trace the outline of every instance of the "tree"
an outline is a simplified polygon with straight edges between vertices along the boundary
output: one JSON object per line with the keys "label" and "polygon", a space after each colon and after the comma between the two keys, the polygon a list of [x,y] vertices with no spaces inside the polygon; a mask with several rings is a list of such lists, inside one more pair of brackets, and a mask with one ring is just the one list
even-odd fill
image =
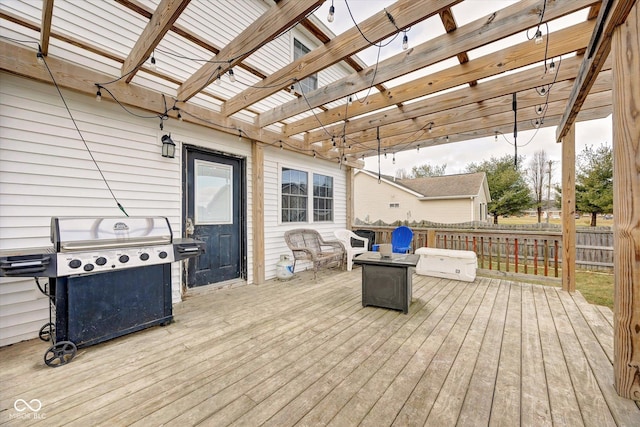
{"label": "tree", "polygon": [[398,179],[407,179],[411,177],[409,173],[404,168],[400,168],[395,171],[395,178]]}
{"label": "tree", "polygon": [[551,164],[547,157],[547,153],[543,150],[535,152],[527,170],[527,176],[533,190],[533,202],[537,212],[537,222],[541,223],[544,196],[545,182],[547,181],[547,177],[551,172]]}
{"label": "tree", "polygon": [[[468,173],[482,172],[486,173],[492,201],[488,203],[488,211],[494,218],[494,224],[498,224],[498,217],[501,215],[511,215],[519,213],[523,210],[531,206],[531,191],[526,182],[525,178],[520,170],[514,168],[514,156],[506,155],[501,158],[497,158],[493,157],[478,164],[472,163],[467,165],[466,169]],[[518,162],[522,164],[523,159],[519,157]]]}
{"label": "tree", "polygon": [[419,166],[414,166],[411,171],[411,177],[414,178],[428,177],[437,176],[441,176],[445,175],[446,164],[440,165],[432,165],[427,163]]}
{"label": "tree", "polygon": [[613,213],[613,158],[612,147],[603,144],[595,150],[590,146],[586,146],[578,156],[576,180],[576,208],[579,212],[591,214],[591,226],[596,226],[597,218],[598,214]]}

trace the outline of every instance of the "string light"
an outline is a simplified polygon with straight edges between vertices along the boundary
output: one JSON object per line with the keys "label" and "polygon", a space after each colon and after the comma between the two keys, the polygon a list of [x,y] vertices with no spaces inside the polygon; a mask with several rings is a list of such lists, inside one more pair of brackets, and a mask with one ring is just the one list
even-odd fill
{"label": "string light", "polygon": [[555,63],[552,58],[550,63],[548,69],[550,73],[554,73],[555,71]]}
{"label": "string light", "polygon": [[408,48],[408,36],[405,30],[403,37],[402,44],[402,48],[403,50],[407,50]]}
{"label": "string light", "polygon": [[96,99],[97,102],[101,102],[102,98],[101,90],[101,86],[99,85],[97,85]]}
{"label": "string light", "polygon": [[428,133],[432,134],[430,133],[432,133],[432,129],[434,124],[434,122],[430,122],[429,125],[428,129]]}
{"label": "string light", "polygon": [[395,151],[393,154],[392,160],[392,164],[396,165],[395,164]]}
{"label": "string light", "polygon": [[156,70],[156,61],[153,51],[150,60],[150,67],[152,70]]}
{"label": "string light", "polygon": [[216,84],[218,85],[222,85],[220,84],[222,83],[220,74],[218,73],[216,80]]}
{"label": "string light", "polygon": [[536,45],[538,45],[542,43],[543,42],[543,38],[542,31],[538,28],[535,34],[534,39]]}
{"label": "string light", "polygon": [[332,1],[332,3],[329,9],[329,12],[327,17],[327,21],[331,24],[334,20],[335,6],[334,8],[333,0]]}
{"label": "string light", "polygon": [[496,142],[498,142],[498,131],[495,131],[495,135],[494,140]]}
{"label": "string light", "polygon": [[352,96],[349,96],[348,99],[348,103],[349,107],[351,104],[352,106],[353,100]]}
{"label": "string light", "polygon": [[36,56],[37,58],[37,62],[42,65],[43,63],[44,65],[44,56],[41,51],[38,51]]}
{"label": "string light", "polygon": [[420,144],[418,144],[417,147],[417,152],[419,153],[420,148]]}
{"label": "string light", "polygon": [[445,139],[445,140],[448,144],[449,140],[449,136],[447,135]]}
{"label": "string light", "polygon": [[280,150],[283,150],[283,144],[280,140]]}
{"label": "string light", "polygon": [[234,74],[233,68],[229,68],[228,73],[230,82],[234,83],[235,81],[236,83],[236,78]]}

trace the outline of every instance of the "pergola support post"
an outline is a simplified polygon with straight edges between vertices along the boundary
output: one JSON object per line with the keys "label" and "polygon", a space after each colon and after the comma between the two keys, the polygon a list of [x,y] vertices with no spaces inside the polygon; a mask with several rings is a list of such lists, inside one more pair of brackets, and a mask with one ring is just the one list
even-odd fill
{"label": "pergola support post", "polygon": [[354,171],[352,167],[347,166],[346,179],[346,229],[353,230],[354,214]]}
{"label": "pergola support post", "polygon": [[614,380],[616,390],[620,396],[640,401],[640,161],[640,67],[640,41],[638,35],[640,24],[640,8],[637,3],[632,9],[625,22],[614,30],[611,47],[611,55],[613,62],[613,140],[614,174],[613,178],[614,190],[614,329]]}
{"label": "pergola support post", "polygon": [[573,124],[565,136],[562,141],[562,289],[571,293],[575,292],[576,286],[575,274],[576,270],[576,235],[575,212],[576,191],[575,188],[575,124]]}
{"label": "pergola support post", "polygon": [[264,147],[262,143],[253,140],[251,157],[252,165],[252,233],[253,277],[253,284],[262,284],[265,280],[265,258],[264,235]]}

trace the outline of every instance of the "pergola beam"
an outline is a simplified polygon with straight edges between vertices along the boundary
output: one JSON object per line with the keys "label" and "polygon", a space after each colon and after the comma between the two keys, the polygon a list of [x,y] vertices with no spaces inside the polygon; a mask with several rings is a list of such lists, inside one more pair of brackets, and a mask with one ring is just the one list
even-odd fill
{"label": "pergola beam", "polygon": [[48,53],[50,36],[51,34],[51,26],[53,14],[54,0],[44,0],[42,6],[42,14],[40,36],[40,51],[45,57]]}
{"label": "pergola beam", "polygon": [[149,57],[151,53],[160,42],[187,6],[191,0],[161,0],[155,12],[140,35],[134,46],[122,66],[121,73],[127,83],[132,80],[135,74]]}
{"label": "pergola beam", "polygon": [[[391,152],[397,152],[415,148],[419,143],[421,148],[451,142],[461,141],[496,135],[496,134],[508,136],[513,130],[513,113],[509,108],[505,108],[503,112],[468,120],[464,120],[434,129],[429,134],[426,130],[422,132],[415,132],[416,135],[399,135],[381,138],[381,146]],[[518,111],[518,131],[535,129],[539,127],[548,127],[555,126],[559,123],[566,99],[550,103],[542,126],[536,126],[535,121],[538,117],[532,108]],[[610,114],[612,110],[611,91],[590,94],[585,103],[585,110],[590,111],[598,109],[598,114]],[[360,155],[360,153],[369,151],[377,145],[377,140],[372,139],[356,143],[351,143],[351,149],[345,152],[351,154]],[[322,144],[327,149],[316,149],[317,152],[329,151],[329,144]]]}
{"label": "pergola beam", "polygon": [[[383,13],[376,14],[359,24],[360,30],[367,36],[366,40],[357,28],[353,27],[339,35],[327,43],[312,50],[301,58],[282,68],[254,86],[245,90],[225,103],[223,110],[224,115],[231,115],[240,110],[271,95],[281,89],[289,86],[295,81],[301,80],[363,50],[370,46],[369,41],[375,43],[398,32],[398,28],[402,29],[408,27],[437,13],[443,8],[460,2],[462,0],[446,0],[448,1],[426,0],[418,2],[414,0],[401,0],[386,8],[387,13],[392,16],[395,24],[391,22],[387,14]],[[350,95],[358,90],[346,89]],[[272,120],[268,125],[279,120]]]}
{"label": "pergola beam", "polygon": [[242,61],[265,44],[274,39],[281,33],[298,22],[315,8],[322,4],[326,0],[281,0],[248,26],[233,40],[223,48],[211,61],[206,63],[184,82],[178,90],[178,98],[183,101],[187,101],[210,84],[216,78],[225,73],[231,68]]}
{"label": "pergola beam", "polygon": [[636,0],[604,0],[600,9],[595,28],[580,70],[579,70],[574,88],[556,134],[556,139],[559,143],[570,129],[571,125],[591,87],[595,78],[606,60],[610,50],[612,36],[616,27],[624,23]]}
{"label": "pergola beam", "polygon": [[[426,115],[379,127],[379,134],[381,138],[397,138],[401,140],[412,134],[423,134],[427,137],[432,134],[445,133],[453,133],[449,130],[458,123],[478,120],[498,124],[495,120],[498,115],[506,114],[510,122],[512,118],[512,94],[505,94],[503,96],[446,110],[432,115]],[[553,90],[548,99],[548,108],[542,114],[537,112],[536,107],[545,108],[541,105],[539,94],[533,89],[518,91],[518,117],[534,120],[541,120],[550,110],[555,114],[561,114],[573,86],[573,80],[556,83]],[[592,90],[591,95],[602,94],[597,98],[603,101],[605,105],[610,105],[612,75],[612,71],[602,71]],[[364,143],[376,139],[378,132],[378,126],[366,130],[348,135],[348,140],[350,144]],[[460,90],[460,96],[466,90]]]}
{"label": "pergola beam", "polygon": [[[385,94],[370,95],[366,103],[353,103],[346,112],[344,107],[337,107],[290,124],[285,127],[285,134],[293,135],[305,130],[317,128],[319,119],[325,125],[388,107],[399,101],[406,101],[463,85],[471,81],[496,75],[545,60],[545,47],[529,42],[524,42],[476,59],[464,65],[457,65],[421,78],[397,86]],[[388,123],[395,119],[403,120],[418,116],[414,112],[420,110],[420,114],[424,114],[424,109],[437,109],[441,104],[434,102],[432,98],[408,104],[402,109],[386,110],[349,121],[346,126],[347,133],[376,126],[382,123]],[[593,23],[584,22],[552,34],[560,40],[550,46],[546,54],[557,56],[574,51],[586,45],[593,29]],[[336,125],[309,134],[308,139],[312,143],[321,138],[325,138],[327,134],[342,134],[344,124]],[[543,75],[542,70],[537,70],[537,76],[531,79],[530,84],[543,85],[553,83],[553,75]],[[470,90],[467,94],[478,100],[490,98],[483,90]],[[570,58],[568,64],[576,62]],[[558,71],[564,73],[562,65]],[[528,74],[536,73],[532,69]],[[464,98],[458,102],[466,102]]]}
{"label": "pergola beam", "polygon": [[[243,137],[262,142],[266,145],[277,147],[281,145],[288,150],[311,156],[313,152],[305,148],[303,143],[297,140],[283,137],[279,133],[259,128],[249,123],[238,119],[225,117],[209,109],[190,103],[178,103],[184,121],[189,122],[237,136],[241,133]],[[112,77],[57,58],[46,58],[48,69],[53,73],[57,86],[95,97],[95,82],[107,81]],[[47,69],[38,63],[32,50],[8,42],[0,41],[0,70],[47,83],[51,83],[51,77]],[[166,111],[166,96],[159,92],[136,85],[119,81],[109,85],[108,89],[118,100],[122,104],[159,114],[167,114],[172,117],[176,118],[177,113],[173,111]],[[362,162],[357,161],[347,163],[353,167],[362,167]]]}
{"label": "pergola beam", "polygon": [[[257,123],[263,126],[277,122],[304,112],[310,109],[344,98],[348,95],[366,89],[374,84],[388,81],[447,59],[456,54],[477,48],[537,25],[540,21],[540,1],[523,0],[496,13],[470,23],[459,28],[451,34],[444,34],[385,60],[364,70],[333,82],[305,95],[304,99],[292,100],[259,115]],[[576,0],[569,2],[555,2],[548,4],[544,16],[544,21],[554,19],[588,6],[594,0]],[[390,89],[387,95],[394,103],[398,102],[395,89]]]}

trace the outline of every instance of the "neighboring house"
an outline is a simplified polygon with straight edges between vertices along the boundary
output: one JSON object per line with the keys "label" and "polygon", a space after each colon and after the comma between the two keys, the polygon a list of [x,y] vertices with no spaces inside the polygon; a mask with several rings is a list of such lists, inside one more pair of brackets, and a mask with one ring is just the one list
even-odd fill
{"label": "neighboring house", "polygon": [[484,221],[488,219],[487,205],[491,200],[485,173],[460,174],[410,179],[396,179],[390,176],[383,176],[379,178],[377,173],[365,170],[357,170],[354,179],[354,213],[356,220],[371,223],[380,220],[388,224],[398,221],[418,222],[423,221],[442,223],[461,223],[473,221]]}
{"label": "neighboring house", "polygon": [[[203,228],[212,223],[229,223],[233,247],[208,245],[206,262],[211,261],[212,272],[204,282],[191,282],[190,287],[219,283],[254,283],[254,244],[263,246],[264,279],[274,278],[280,254],[291,254],[283,238],[285,230],[302,227],[316,229],[326,238],[333,238],[333,231],[347,226],[346,186],[348,171],[335,163],[264,145],[260,150],[262,188],[257,188],[264,200],[264,231],[254,236],[252,203],[257,175],[253,168],[255,153],[250,140],[172,118],[164,121],[162,131],[157,119],[149,120],[150,113],[130,108],[135,115],[129,113],[112,101],[104,90],[102,103],[89,96],[62,89],[62,93],[92,154],[88,152],[58,93],[45,73],[42,83],[0,71],[0,250],[50,246],[50,217],[78,216],[99,217],[122,216],[110,191],[131,216],[162,216],[168,218],[175,237],[184,237],[188,222],[201,217]],[[41,326],[49,321],[49,300],[38,291],[32,278],[1,278],[0,283],[0,346],[36,337]],[[252,56],[263,61],[255,65],[269,74],[294,60],[303,42],[309,49],[321,44],[303,29],[296,27]],[[218,21],[205,23],[210,30],[244,28],[271,6],[262,0],[245,0],[245,14],[231,13],[225,9],[240,7],[234,2],[220,2]],[[103,41],[125,58],[147,22],[141,20],[119,28],[117,44],[108,40],[110,33],[105,32]],[[307,86],[323,85],[353,72],[338,63],[304,81]],[[182,263],[172,263],[172,290],[174,303],[179,302],[187,285]],[[161,137],[169,133],[177,146],[175,158],[161,157]],[[63,2],[55,8],[70,8],[66,30],[73,24],[74,8],[88,6],[88,2]],[[77,61],[74,50],[54,47],[50,57]],[[222,250],[232,264],[231,275],[216,272]],[[86,60],[89,68],[107,69],[116,76],[121,64],[97,64]],[[38,33],[21,34],[16,29],[2,31],[16,39],[37,39]],[[226,79],[220,86],[230,96],[247,86],[235,86]],[[32,21],[38,21],[42,16],[29,8],[29,2],[17,2],[13,6],[34,14]],[[156,51],[159,63],[176,60]],[[175,93],[175,88],[166,86],[158,89],[168,94]],[[110,17],[100,16],[100,21],[112,26]],[[247,20],[236,25],[227,21],[231,18]],[[180,52],[180,44],[164,48]],[[117,8],[116,4],[104,3],[103,8]],[[88,31],[103,31],[103,27],[93,26]],[[187,64],[195,68],[200,64]]]}

